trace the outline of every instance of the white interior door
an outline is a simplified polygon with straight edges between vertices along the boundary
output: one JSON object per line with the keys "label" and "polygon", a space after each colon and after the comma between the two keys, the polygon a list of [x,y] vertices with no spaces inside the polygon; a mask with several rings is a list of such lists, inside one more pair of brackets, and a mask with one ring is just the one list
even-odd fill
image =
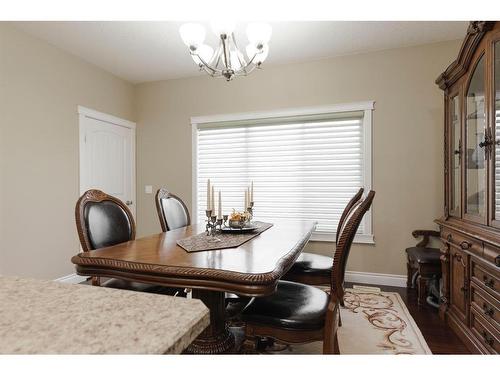
{"label": "white interior door", "polygon": [[80,188],[81,194],[89,189],[98,189],[123,201],[129,208],[135,216],[135,127],[134,123],[84,108],[79,106],[80,120]]}

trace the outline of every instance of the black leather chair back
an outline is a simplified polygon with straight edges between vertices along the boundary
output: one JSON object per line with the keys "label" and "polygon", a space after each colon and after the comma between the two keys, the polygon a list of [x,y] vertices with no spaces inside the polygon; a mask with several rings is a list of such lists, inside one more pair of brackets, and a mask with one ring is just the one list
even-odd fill
{"label": "black leather chair back", "polygon": [[127,206],[117,198],[110,196],[99,190],[89,190],[82,195],[77,203],[75,212],[76,216],[76,222],[81,244],[84,251],[92,250],[125,242],[135,238],[135,224],[131,213]]}
{"label": "black leather chair back", "polygon": [[84,217],[92,249],[96,249],[128,241],[131,239],[132,233],[131,224],[125,211],[120,206],[113,202],[109,201],[101,202],[90,202],[85,206],[84,213]]}
{"label": "black leather chair back", "polygon": [[190,225],[190,218],[188,209],[182,200],[177,196],[162,188],[157,191],[155,199],[158,215],[163,232],[184,227]]}

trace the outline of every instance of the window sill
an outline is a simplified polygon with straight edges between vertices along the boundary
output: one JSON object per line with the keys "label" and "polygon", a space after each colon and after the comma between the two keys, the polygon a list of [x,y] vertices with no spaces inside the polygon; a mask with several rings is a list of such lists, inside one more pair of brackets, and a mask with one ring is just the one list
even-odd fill
{"label": "window sill", "polygon": [[[336,233],[326,232],[313,232],[312,237],[311,235],[310,241],[317,242],[335,242]],[[375,244],[374,237],[372,234],[357,234],[354,239],[353,243],[362,244]]]}

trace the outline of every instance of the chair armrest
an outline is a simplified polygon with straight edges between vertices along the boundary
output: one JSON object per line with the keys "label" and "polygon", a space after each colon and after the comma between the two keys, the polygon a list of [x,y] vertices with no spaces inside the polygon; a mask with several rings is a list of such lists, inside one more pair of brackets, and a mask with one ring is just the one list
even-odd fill
{"label": "chair armrest", "polygon": [[429,241],[429,237],[440,237],[440,233],[439,231],[429,230],[414,230],[411,235],[415,238],[419,238],[417,237],[423,236],[423,239],[415,246],[420,247],[426,247]]}

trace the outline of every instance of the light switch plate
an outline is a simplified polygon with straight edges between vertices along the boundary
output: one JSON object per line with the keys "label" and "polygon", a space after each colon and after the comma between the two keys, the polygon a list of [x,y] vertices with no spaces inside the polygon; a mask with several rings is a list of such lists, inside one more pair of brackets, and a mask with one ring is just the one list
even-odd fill
{"label": "light switch plate", "polygon": [[152,194],[152,186],[150,185],[146,185],[145,188],[145,193],[148,194]]}

